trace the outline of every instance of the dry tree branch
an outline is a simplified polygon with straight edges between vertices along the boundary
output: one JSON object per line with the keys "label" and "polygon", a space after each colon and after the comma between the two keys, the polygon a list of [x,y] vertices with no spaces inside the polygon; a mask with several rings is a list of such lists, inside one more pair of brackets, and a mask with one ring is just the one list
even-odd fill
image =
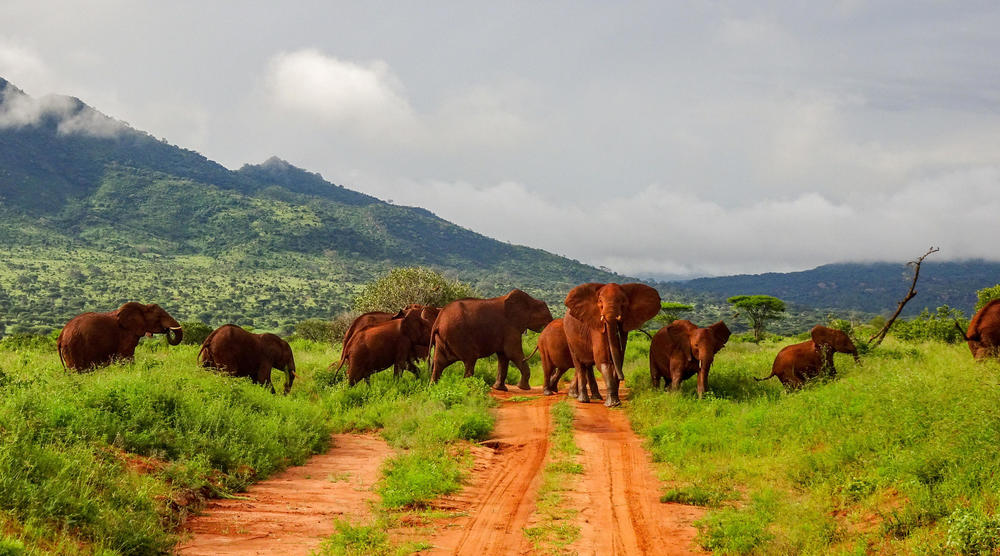
{"label": "dry tree branch", "polygon": [[921,265],[925,258],[931,254],[939,251],[940,249],[932,246],[927,252],[915,261],[909,261],[907,265],[914,265],[914,273],[912,282],[906,295],[898,304],[896,311],[880,330],[868,340],[869,347],[874,348],[881,344],[894,322],[900,314],[906,303],[916,295],[915,287],[918,279]]}

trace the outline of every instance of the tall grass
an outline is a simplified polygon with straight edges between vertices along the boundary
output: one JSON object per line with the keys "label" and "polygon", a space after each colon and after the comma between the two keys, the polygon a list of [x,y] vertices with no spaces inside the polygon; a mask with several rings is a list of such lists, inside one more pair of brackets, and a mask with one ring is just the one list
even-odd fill
{"label": "tall grass", "polygon": [[[663,462],[663,479],[675,489],[695,488],[714,493],[723,506],[711,512],[702,523],[702,546],[723,553],[825,553],[855,549],[902,553],[944,549],[951,526],[945,518],[963,510],[987,517],[994,515],[1000,502],[1000,456],[996,448],[1000,435],[1000,365],[975,363],[965,347],[940,343],[906,344],[891,339],[865,357],[860,368],[847,356],[837,356],[838,378],[809,385],[801,392],[786,394],[776,380],[758,383],[752,377],[766,375],[781,344],[732,344],[719,353],[709,380],[709,397],[696,399],[693,380],[685,383],[680,394],[651,390],[647,376],[637,368],[629,377],[633,395],[628,407],[635,428],[647,437],[655,460]],[[734,497],[736,503],[721,502]]]}

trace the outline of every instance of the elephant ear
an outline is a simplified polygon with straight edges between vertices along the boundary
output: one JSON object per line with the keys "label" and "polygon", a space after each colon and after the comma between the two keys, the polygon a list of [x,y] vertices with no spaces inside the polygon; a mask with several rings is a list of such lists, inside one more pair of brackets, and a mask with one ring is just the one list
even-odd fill
{"label": "elephant ear", "polygon": [[716,340],[716,350],[721,349],[727,342],[731,334],[731,332],[723,321],[719,321],[707,328]]}
{"label": "elephant ear", "polygon": [[518,289],[514,289],[504,297],[504,314],[508,322],[515,325],[518,329],[526,329],[530,317],[531,303],[534,299],[524,292]]}
{"label": "elephant ear", "polygon": [[420,315],[420,311],[415,310],[411,310],[402,318],[401,327],[402,333],[414,344],[422,343],[421,341],[423,336],[422,331],[422,320]]}
{"label": "elephant ear", "polygon": [[623,327],[625,331],[635,330],[651,319],[661,310],[661,299],[659,293],[653,288],[647,285],[638,283],[629,283],[621,286],[629,300],[629,309],[623,320]]}
{"label": "elephant ear", "polygon": [[429,306],[424,306],[421,310],[420,314],[423,319],[429,323],[433,323],[436,319],[441,310],[439,307]]}
{"label": "elephant ear", "polygon": [[572,316],[591,328],[602,328],[602,324],[600,318],[600,311],[598,307],[598,291],[606,284],[600,283],[586,283],[573,288],[566,297],[564,303]]}
{"label": "elephant ear", "polygon": [[811,329],[810,334],[814,343],[818,346],[834,346],[839,335],[844,333],[837,330],[820,325],[816,325]]}
{"label": "elephant ear", "polygon": [[691,333],[698,328],[691,322],[687,320],[676,320],[666,327],[666,333],[668,337],[673,345],[679,347],[689,354],[691,346]]}
{"label": "elephant ear", "polygon": [[137,302],[129,302],[122,305],[116,312],[116,316],[120,327],[138,336],[144,335],[146,331],[146,325],[145,318],[146,306]]}

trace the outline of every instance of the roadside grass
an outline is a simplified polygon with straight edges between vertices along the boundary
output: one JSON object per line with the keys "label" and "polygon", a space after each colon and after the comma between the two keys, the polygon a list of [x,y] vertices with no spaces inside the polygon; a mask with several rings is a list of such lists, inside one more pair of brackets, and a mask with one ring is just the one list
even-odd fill
{"label": "roadside grass", "polygon": [[785,393],[776,379],[758,383],[752,378],[766,376],[777,350],[792,341],[730,344],[715,358],[706,398],[698,401],[693,378],[685,382],[679,394],[651,390],[646,363],[636,363],[628,377],[632,397],[626,406],[636,430],[646,437],[655,461],[662,462],[661,477],[669,486],[665,498],[716,507],[699,523],[701,546],[714,552],[730,554],[925,553],[976,553],[1000,548],[1000,456],[996,448],[1000,435],[1000,366],[995,362],[975,363],[965,346],[931,342],[911,345],[891,338],[856,365],[849,356],[837,356],[837,378],[817,381],[798,392]]}
{"label": "roadside grass", "polygon": [[[340,356],[335,347],[302,340],[292,340],[298,371],[290,396],[275,395],[245,379],[236,379],[201,369],[196,364],[198,346],[166,346],[162,340],[141,342],[134,362],[114,365],[88,373],[69,373],[62,368],[50,338],[27,337],[0,344],[0,533],[0,546],[19,547],[19,543],[31,554],[143,554],[169,552],[178,539],[177,528],[209,496],[229,495],[290,465],[302,464],[311,454],[327,450],[331,432],[378,430],[400,453],[387,462],[378,488],[387,507],[417,507],[444,493],[457,490],[471,460],[463,443],[485,438],[494,426],[488,388],[482,379],[463,380],[455,375],[430,386],[425,373],[418,380],[408,373],[398,382],[387,372],[377,374],[369,384],[350,388],[329,378],[328,365]],[[279,389],[285,375],[276,370],[273,377]]]}
{"label": "roadside grass", "polygon": [[538,492],[534,520],[538,524],[524,529],[524,533],[534,545],[535,552],[547,554],[570,554],[566,547],[580,538],[580,526],[573,521],[578,511],[566,505],[566,492],[572,490],[568,485],[574,481],[574,476],[582,473],[584,468],[575,460],[580,451],[575,443],[573,432],[574,411],[571,402],[565,399],[552,406],[551,411],[554,427],[551,437],[547,463],[543,471],[542,482]]}

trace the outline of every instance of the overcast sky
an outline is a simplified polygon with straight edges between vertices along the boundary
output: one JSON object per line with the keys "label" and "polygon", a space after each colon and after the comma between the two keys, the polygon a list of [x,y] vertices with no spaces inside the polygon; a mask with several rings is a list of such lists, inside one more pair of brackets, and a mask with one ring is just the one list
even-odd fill
{"label": "overcast sky", "polygon": [[943,248],[935,260],[1000,256],[1000,2],[797,2],[280,2],[181,2],[4,0],[0,5],[0,75],[32,95],[68,94],[173,144],[191,148],[233,169],[276,155],[344,186],[403,204],[426,207],[446,219],[498,239],[540,248],[629,274],[715,274],[799,270],[833,261],[914,259],[932,245]]}

